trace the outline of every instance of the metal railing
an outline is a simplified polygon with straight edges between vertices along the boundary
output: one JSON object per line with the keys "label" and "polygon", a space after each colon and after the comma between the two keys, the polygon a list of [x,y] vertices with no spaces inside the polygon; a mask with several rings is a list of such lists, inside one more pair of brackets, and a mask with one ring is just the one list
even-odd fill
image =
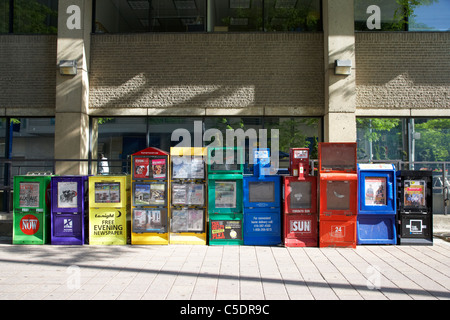
{"label": "metal railing", "polygon": [[[77,165],[85,163],[87,167],[87,174],[92,175],[99,174],[100,163],[104,161],[108,162],[109,175],[122,174],[131,172],[131,158],[129,155],[126,159],[115,159],[111,160],[99,159],[6,159],[0,159],[0,211],[5,212],[12,212],[13,177],[17,175],[36,174],[54,174],[58,162],[68,162]],[[450,162],[433,162],[417,161],[411,163],[407,161],[397,160],[375,160],[370,163],[391,163],[395,165],[396,170],[429,170],[433,171],[433,214],[448,214],[448,208],[450,205],[450,189],[449,176]],[[318,160],[311,159],[311,168],[318,168]],[[369,163],[366,161],[359,161],[359,163]]]}
{"label": "metal railing", "polygon": [[116,159],[112,160],[98,159],[19,159],[0,159],[0,211],[8,213],[12,211],[13,181],[13,177],[19,175],[26,175],[30,174],[41,175],[51,175],[56,173],[56,168],[58,163],[72,163],[77,166],[85,163],[88,175],[100,174],[99,172],[100,164],[106,161],[107,163],[108,171],[110,175],[127,173],[130,173],[131,163],[131,158],[129,157],[126,159]]}

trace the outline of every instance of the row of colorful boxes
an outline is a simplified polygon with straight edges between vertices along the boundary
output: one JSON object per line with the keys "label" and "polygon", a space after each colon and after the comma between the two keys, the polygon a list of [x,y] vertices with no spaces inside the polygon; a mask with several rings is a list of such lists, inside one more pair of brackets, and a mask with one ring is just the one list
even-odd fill
{"label": "row of colorful boxes", "polygon": [[[275,183],[281,176],[271,176],[269,171],[265,171],[271,164],[267,160],[268,150],[264,157],[259,153],[255,160],[255,176],[242,176],[242,166],[208,166],[208,176],[204,173],[205,163],[195,165],[195,177],[184,173],[180,164],[184,161],[205,155],[204,151],[171,150],[171,179],[168,175],[169,154],[152,147],[132,155],[132,176],[74,176],[70,177],[46,176],[16,176],[14,182],[14,212],[13,243],[26,243],[81,244],[88,242],[84,232],[88,225],[89,244],[126,244],[128,239],[133,244],[157,244],[180,243],[207,244],[207,229],[210,244],[276,245],[283,243],[287,246],[354,246],[358,244],[397,244],[397,227],[405,244],[410,237],[411,243],[430,242],[431,218],[430,201],[425,199],[429,185],[423,182],[424,173],[417,179],[410,173],[400,182],[399,186],[408,184],[409,191],[399,197],[401,218],[398,214],[395,188],[396,174],[392,165],[359,165],[356,173],[356,149],[354,144],[319,144],[320,156],[319,177],[310,175],[308,148],[291,148],[290,161],[291,176],[283,176],[284,183]],[[191,185],[203,185],[203,201],[199,203],[174,203],[172,196]],[[144,199],[153,198],[152,192],[163,197],[152,204]],[[408,198],[421,197],[419,204],[407,205]],[[156,185],[164,185],[165,193],[158,188],[151,190]],[[206,181],[208,181],[208,199],[205,198]],[[378,198],[375,189],[383,189]],[[283,191],[284,207],[280,202]],[[174,192],[174,185],[181,186]],[[317,197],[320,204],[317,211]]]}

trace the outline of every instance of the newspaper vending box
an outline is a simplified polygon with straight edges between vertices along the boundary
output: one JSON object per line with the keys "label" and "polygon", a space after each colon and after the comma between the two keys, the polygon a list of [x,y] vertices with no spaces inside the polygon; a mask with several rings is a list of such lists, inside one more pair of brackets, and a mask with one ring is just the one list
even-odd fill
{"label": "newspaper vending box", "polygon": [[89,245],[127,245],[128,229],[127,221],[129,210],[129,183],[130,185],[129,175],[121,176],[89,176]]}
{"label": "newspaper vending box", "polygon": [[51,178],[51,244],[60,245],[83,245],[85,242],[85,212],[87,200],[87,190],[88,176],[56,176]]}
{"label": "newspaper vending box", "polygon": [[197,148],[172,147],[170,152],[171,166],[171,194],[170,225],[170,244],[201,244],[205,245],[207,240],[206,227],[206,190],[206,148],[195,147]]}
{"label": "newspaper vending box", "polygon": [[280,176],[276,175],[270,175],[270,149],[266,148],[254,149],[253,155],[254,175],[244,175],[244,215],[243,219],[244,225],[244,245],[277,245],[281,243],[281,193]]}
{"label": "newspaper vending box", "polygon": [[397,172],[398,196],[398,243],[401,245],[433,245],[433,225],[432,202],[432,171],[401,170]]}
{"label": "newspaper vending box", "polygon": [[331,143],[319,143],[319,185],[320,195],[319,208],[320,212],[319,219],[319,246],[322,247],[334,246],[339,247],[356,247],[357,201],[357,180],[356,143]]}
{"label": "newspaper vending box", "polygon": [[168,228],[169,206],[169,198],[170,194],[169,185],[169,153],[157,148],[150,147],[140,151],[132,155],[132,188],[131,193],[132,219],[131,244],[146,244],[165,245],[169,244],[169,232]]}
{"label": "newspaper vending box", "polygon": [[294,148],[290,150],[290,166],[289,168],[290,176],[283,176],[284,192],[283,221],[283,240],[286,247],[318,247],[318,221],[317,198],[317,176],[310,175],[309,152],[309,148]]}
{"label": "newspaper vending box", "polygon": [[242,148],[222,147],[213,147],[207,148],[208,158],[207,162],[208,172],[208,206],[209,228],[209,245],[239,245],[243,244],[243,166],[244,160]]}
{"label": "newspaper vending box", "polygon": [[359,191],[358,200],[357,231],[357,244],[396,244],[397,239],[396,228],[396,176],[394,164],[358,164],[358,187]]}
{"label": "newspaper vending box", "polygon": [[22,176],[14,176],[14,194],[13,202],[14,206],[13,211],[13,244],[44,244],[49,242],[50,226],[50,189],[51,175],[26,175]]}

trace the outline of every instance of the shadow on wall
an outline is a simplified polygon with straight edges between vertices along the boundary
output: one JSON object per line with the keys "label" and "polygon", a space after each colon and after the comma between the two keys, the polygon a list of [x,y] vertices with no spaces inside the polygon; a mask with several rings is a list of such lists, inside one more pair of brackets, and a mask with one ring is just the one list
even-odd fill
{"label": "shadow on wall", "polygon": [[152,34],[129,35],[125,37],[118,35],[94,35],[92,39],[90,91],[90,105],[94,108],[155,108],[186,107],[209,108],[286,107],[310,107],[323,109],[323,34],[241,34],[172,34],[168,35]]}

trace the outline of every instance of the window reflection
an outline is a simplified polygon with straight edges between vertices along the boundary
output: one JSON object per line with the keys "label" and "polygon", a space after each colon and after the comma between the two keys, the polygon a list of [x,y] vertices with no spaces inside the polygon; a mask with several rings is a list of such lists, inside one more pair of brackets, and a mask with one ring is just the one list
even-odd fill
{"label": "window reflection", "polygon": [[0,0],[0,33],[11,33],[34,34],[57,34],[58,0],[13,0],[13,7],[10,7],[11,1],[7,0]]}
{"label": "window reflection", "polygon": [[[248,173],[252,171],[252,167],[249,163],[249,153],[250,147],[257,147],[260,142],[260,129],[267,129],[267,147],[271,148],[271,129],[277,129],[280,135],[279,152],[280,168],[287,169],[289,164],[289,148],[298,147],[310,147],[311,158],[317,156],[317,144],[321,139],[320,134],[321,130],[321,118],[314,118],[262,117],[221,117],[120,117],[112,118],[96,118],[98,125],[98,153],[103,153],[117,168],[118,172],[127,171],[126,162],[130,155],[147,147],[155,147],[170,152],[170,148],[179,145],[184,139],[173,136],[173,132],[179,128],[180,136],[190,138],[191,146],[201,146],[206,147],[213,142],[226,144],[227,129],[242,129],[245,136],[245,171]],[[250,136],[253,130],[257,138],[256,145],[250,146]],[[206,133],[208,129],[216,129],[214,137],[209,137]],[[230,138],[237,146],[237,137],[241,138],[238,133]],[[234,134],[233,130],[230,134]]]}
{"label": "window reflection", "polygon": [[280,31],[284,32],[321,31],[321,15],[320,0],[175,0],[171,1],[163,0],[103,0],[96,3],[96,33],[154,32],[245,32]]}
{"label": "window reflection", "polygon": [[[355,0],[354,6],[355,16],[355,30],[360,31],[450,31],[450,1],[446,0],[429,0],[409,1],[403,0],[399,1],[385,0]],[[373,5],[379,7],[380,11],[380,28],[372,28],[367,25],[367,21],[375,13],[367,8]]]}

